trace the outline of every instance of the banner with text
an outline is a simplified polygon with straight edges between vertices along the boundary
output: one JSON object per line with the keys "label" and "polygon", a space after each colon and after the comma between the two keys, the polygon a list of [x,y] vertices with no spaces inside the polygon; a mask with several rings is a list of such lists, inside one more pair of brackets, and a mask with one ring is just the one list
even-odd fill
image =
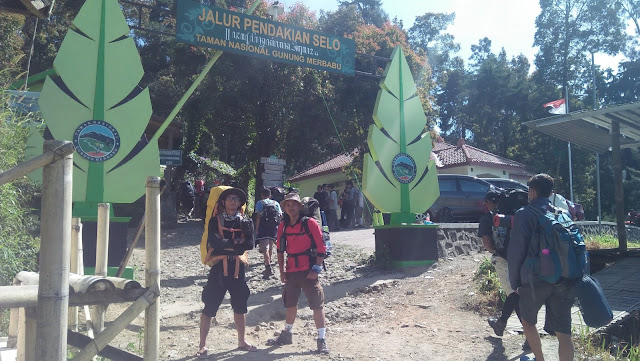
{"label": "banner with text", "polygon": [[177,9],[176,39],[182,42],[208,47],[290,64],[339,73],[352,76],[355,70],[355,40],[348,39],[261,18],[206,5],[189,0],[179,0]]}

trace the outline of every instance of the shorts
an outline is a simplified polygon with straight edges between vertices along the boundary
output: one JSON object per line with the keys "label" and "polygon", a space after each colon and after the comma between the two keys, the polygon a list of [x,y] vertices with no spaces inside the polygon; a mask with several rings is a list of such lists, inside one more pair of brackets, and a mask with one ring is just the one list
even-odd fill
{"label": "shorts", "polygon": [[229,276],[225,277],[222,272],[222,267],[215,267],[223,262],[220,262],[214,266],[210,272],[207,284],[204,287],[201,298],[205,305],[202,313],[209,317],[215,317],[219,308],[223,301],[227,290],[230,295],[230,302],[234,313],[239,314],[247,314],[247,305],[250,292],[243,275],[236,280],[233,276],[233,272],[230,266]]}
{"label": "shorts", "polygon": [[287,280],[284,287],[283,296],[284,304],[285,308],[288,308],[297,306],[300,295],[300,290],[304,291],[306,297],[309,303],[310,310],[318,310],[323,308],[324,302],[324,293],[318,279],[313,280],[306,278],[309,272],[310,271],[299,271],[297,272],[286,272],[286,278]]}
{"label": "shorts", "polygon": [[544,282],[537,282],[532,285],[527,284],[519,288],[519,293],[520,297],[519,302],[521,317],[531,325],[535,325],[537,321],[537,314],[543,304],[546,308],[545,323],[545,331],[552,334],[556,332],[571,335],[571,308],[574,302],[574,298],[571,291],[571,287],[568,283],[564,282],[556,284],[551,284]]}
{"label": "shorts", "polygon": [[267,250],[268,246],[272,246],[273,247],[275,239],[273,238],[263,238],[258,240],[259,242],[259,249],[258,247],[259,253],[265,253]]}
{"label": "shorts", "polygon": [[492,263],[494,266],[499,280],[502,288],[507,296],[514,292],[513,291],[510,285],[508,267],[507,260],[502,257],[497,255],[492,255]]}

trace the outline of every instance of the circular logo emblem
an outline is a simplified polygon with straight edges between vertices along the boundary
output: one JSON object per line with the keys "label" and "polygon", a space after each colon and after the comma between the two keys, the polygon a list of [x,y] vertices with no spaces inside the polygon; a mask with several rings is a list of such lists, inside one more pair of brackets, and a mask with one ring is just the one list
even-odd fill
{"label": "circular logo emblem", "polygon": [[392,165],[392,172],[395,178],[401,183],[405,184],[409,183],[415,179],[416,173],[416,164],[413,158],[409,155],[405,153],[400,153],[393,158]]}
{"label": "circular logo emblem", "polygon": [[80,125],[74,132],[73,141],[77,152],[85,159],[96,162],[103,162],[113,157],[118,151],[120,147],[120,138],[116,129],[107,122],[99,120],[90,120]]}

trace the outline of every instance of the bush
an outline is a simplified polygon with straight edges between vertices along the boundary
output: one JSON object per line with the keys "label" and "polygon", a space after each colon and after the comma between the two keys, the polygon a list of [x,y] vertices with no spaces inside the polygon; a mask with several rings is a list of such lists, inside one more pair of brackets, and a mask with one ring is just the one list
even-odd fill
{"label": "bush", "polygon": [[[10,285],[16,273],[25,270],[37,270],[37,252],[39,240],[31,234],[37,230],[37,218],[31,211],[33,202],[39,195],[34,185],[25,178],[0,186],[0,285]],[[18,115],[8,108],[6,97],[1,97],[0,102],[0,172],[4,172],[20,163],[23,157],[28,131],[27,123],[33,119],[31,116]]]}

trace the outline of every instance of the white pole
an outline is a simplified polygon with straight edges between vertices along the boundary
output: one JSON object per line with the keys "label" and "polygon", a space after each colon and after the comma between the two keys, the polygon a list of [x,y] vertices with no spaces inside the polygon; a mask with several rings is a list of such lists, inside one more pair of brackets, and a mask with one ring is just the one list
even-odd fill
{"label": "white pole", "polygon": [[572,159],[571,144],[569,141],[568,146],[568,151],[569,171],[570,191],[570,199],[572,203],[574,200],[573,184],[572,173]]}
{"label": "white pole", "polygon": [[[148,177],[146,187],[145,220],[145,251],[146,255],[145,282],[146,286],[151,290],[157,290],[156,294],[160,295],[160,177]],[[159,318],[159,296],[153,304],[148,307],[145,311],[144,355],[144,361],[158,361],[159,334],[160,327]]]}
{"label": "white pole", "polygon": [[[80,218],[72,218],[71,246],[70,263],[70,272],[75,274],[79,274],[78,251],[78,243],[82,241],[82,224]],[[69,316],[69,326],[73,331],[78,332],[78,315],[79,309],[76,305],[76,307],[72,307]]]}
{"label": "white pole", "polygon": [[[109,235],[110,208],[110,204],[106,203],[99,203],[98,206],[97,231],[96,244],[96,256],[95,275],[107,277],[108,263]],[[104,329],[104,315],[107,307],[102,305],[98,305],[93,307],[95,315],[95,320],[94,325],[98,334],[100,332]]]}
{"label": "white pole", "polygon": [[[73,158],[70,154],[50,165],[43,167],[41,221],[41,240],[39,266],[41,275],[38,293],[36,344],[36,360],[63,361],[67,359],[67,333],[69,290],[68,278],[69,274],[71,231],[72,183]],[[70,142],[58,141],[44,141],[44,153]]]}

